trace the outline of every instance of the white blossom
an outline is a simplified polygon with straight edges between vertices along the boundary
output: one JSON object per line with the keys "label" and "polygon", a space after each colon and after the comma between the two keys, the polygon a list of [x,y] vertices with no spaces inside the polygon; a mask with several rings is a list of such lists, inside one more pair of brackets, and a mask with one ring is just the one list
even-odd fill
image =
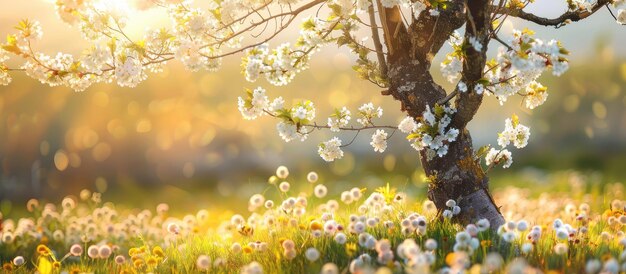
{"label": "white blossom", "polygon": [[277,130],[279,134],[279,135],[285,142],[289,142],[293,140],[299,139],[301,141],[307,140],[308,134],[300,132],[295,124],[294,124],[290,122],[280,121],[282,122],[277,123]]}
{"label": "white blossom", "polygon": [[367,126],[372,125],[372,119],[376,118],[380,118],[383,114],[383,111],[381,107],[374,107],[373,103],[370,102],[365,104],[358,108],[359,112],[359,114],[358,112],[359,118],[358,117],[357,122],[364,126]]}
{"label": "white blossom", "polygon": [[342,158],[344,154],[342,150],[341,149],[341,141],[338,137],[334,137],[328,141],[324,142],[321,143],[318,147],[318,153],[324,160],[329,162]]}
{"label": "white blossom", "polygon": [[619,24],[624,25],[626,25],[626,9],[621,9],[619,10],[618,10],[616,18],[617,18],[616,22]]}
{"label": "white blossom", "polygon": [[[428,105],[422,115],[423,123],[418,123],[416,129],[407,137],[411,143],[412,147],[419,151],[427,149],[427,154],[442,157],[446,155],[448,151],[448,143],[455,141],[459,133],[458,129],[448,127],[451,121],[451,115],[457,111],[449,106],[444,107],[436,106],[439,111],[432,111]],[[436,135],[430,135],[431,134],[436,128]]]}
{"label": "white blossom", "polygon": [[484,89],[484,88],[483,84],[479,83],[478,83],[474,86],[474,90],[478,95],[479,93],[479,95],[483,93]]}
{"label": "white blossom", "polygon": [[475,50],[479,52],[481,51],[483,46],[478,38],[474,36],[470,36],[469,38],[469,42]]}
{"label": "white blossom", "polygon": [[245,100],[241,97],[238,97],[238,108],[242,115],[244,119],[251,120],[255,119],[260,116],[264,115],[264,109],[268,108],[269,100],[266,94],[265,89],[259,87],[251,91],[247,90],[248,96]]}
{"label": "white blossom", "polygon": [[351,119],[351,112],[345,107],[344,107],[340,110],[335,110],[335,113],[328,118],[328,120],[327,124],[330,128],[331,131],[336,132],[340,131],[341,126],[342,127],[346,127]]}
{"label": "white blossom", "polygon": [[418,129],[418,124],[416,123],[414,118],[410,116],[407,116],[399,123],[398,128],[401,132],[406,133],[410,133]]}
{"label": "white blossom", "polygon": [[418,0],[419,1],[414,1],[411,6],[413,11],[413,14],[414,18],[418,18],[421,13],[427,9],[427,7],[422,1]]}
{"label": "white blossom", "polygon": [[491,148],[485,158],[486,164],[489,166],[498,164],[502,164],[503,169],[504,168],[509,168],[512,163],[512,157],[511,152],[505,149],[499,150],[492,148]]}
{"label": "white blossom", "polygon": [[466,92],[467,92],[468,89],[466,83],[462,81],[459,81],[458,85],[457,86],[458,90],[463,93]]}
{"label": "white blossom", "polygon": [[543,104],[546,100],[548,96],[547,90],[544,86],[537,82],[533,81],[526,87],[525,106],[530,109],[533,109]]}
{"label": "white blossom", "polygon": [[374,149],[376,152],[380,152],[381,153],[385,151],[387,147],[387,141],[388,133],[381,129],[377,129],[375,133],[372,136],[372,140],[370,144]]}
{"label": "white blossom", "polygon": [[146,79],[147,76],[143,70],[143,66],[141,62],[138,58],[131,56],[126,57],[118,59],[116,62],[115,73],[118,85],[123,86],[130,87],[134,87],[138,85],[138,83]]}
{"label": "white blossom", "polygon": [[498,134],[498,144],[503,148],[507,146],[512,142],[516,148],[522,148],[526,146],[528,142],[530,135],[530,130],[528,127],[521,124],[517,121],[517,115],[512,118],[507,118],[505,121],[505,127],[504,131]]}

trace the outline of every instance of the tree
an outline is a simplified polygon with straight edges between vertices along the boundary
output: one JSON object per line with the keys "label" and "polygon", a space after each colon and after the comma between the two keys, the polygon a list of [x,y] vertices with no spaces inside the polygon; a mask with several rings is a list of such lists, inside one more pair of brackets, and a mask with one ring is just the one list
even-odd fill
{"label": "tree", "polygon": [[[535,80],[547,69],[558,76],[568,69],[567,51],[557,40],[544,41],[536,38],[531,30],[514,31],[509,39],[500,38],[500,31],[504,21],[513,17],[556,28],[587,18],[605,6],[613,14],[610,3],[616,8],[625,4],[625,0],[567,0],[568,10],[556,19],[544,18],[525,11],[525,7],[534,0],[326,0],[216,0],[196,5],[188,0],[138,0],[137,9],[159,9],[172,19],[172,27],[147,31],[143,39],[133,41],[125,31],[126,20],[131,12],[117,1],[93,0],[56,0],[56,10],[62,20],[80,29],[85,38],[93,43],[78,57],[61,53],[52,57],[36,51],[33,44],[42,34],[39,22],[23,20],[16,26],[17,32],[8,36],[0,52],[0,83],[6,85],[11,81],[10,73],[21,71],[49,86],[66,85],[77,91],[84,90],[94,83],[115,81],[120,86],[134,87],[147,78],[147,72],[159,72],[168,61],[176,59],[193,71],[218,69],[223,58],[242,52],[242,67],[246,80],[253,82],[263,75],[269,83],[278,86],[288,84],[297,73],[307,68],[311,56],[323,46],[331,44],[347,47],[358,57],[354,69],[359,76],[384,89],[380,94],[396,98],[407,115],[398,126],[382,126],[374,123],[384,111],[370,103],[365,104],[356,112],[358,126],[350,126],[352,115],[348,108],[337,109],[323,125],[315,122],[315,106],[310,100],[287,106],[281,96],[270,101],[264,89],[246,90],[246,95],[239,98],[239,109],[246,120],[266,115],[279,119],[277,130],[284,141],[303,140],[314,130],[355,131],[354,139],[346,143],[336,137],[319,145],[318,151],[324,160],[331,161],[343,157],[342,148],[352,143],[361,131],[373,130],[371,145],[375,151],[382,152],[387,148],[387,139],[398,130],[406,134],[410,145],[417,150],[429,182],[428,195],[443,215],[463,223],[484,217],[497,229],[504,221],[489,192],[487,172],[496,165],[510,166],[513,154],[505,148],[512,144],[518,149],[526,146],[530,132],[515,116],[505,120],[505,129],[498,137],[498,148],[484,147],[474,150],[470,133],[466,127],[480,107],[484,96],[491,95],[503,102],[513,95],[520,95],[530,110],[546,101],[547,89]],[[447,80],[456,84],[454,90],[448,92],[433,80],[430,69],[434,57],[447,41],[453,48],[441,65],[441,71]],[[300,36],[293,45],[287,43],[271,48],[268,43],[306,14],[300,26]],[[25,63],[16,67],[5,66],[10,54],[22,58]],[[492,42],[501,44],[496,57],[488,60],[487,49]],[[626,10],[620,9],[614,19],[621,24],[626,23]],[[487,171],[480,163],[484,155]]]}

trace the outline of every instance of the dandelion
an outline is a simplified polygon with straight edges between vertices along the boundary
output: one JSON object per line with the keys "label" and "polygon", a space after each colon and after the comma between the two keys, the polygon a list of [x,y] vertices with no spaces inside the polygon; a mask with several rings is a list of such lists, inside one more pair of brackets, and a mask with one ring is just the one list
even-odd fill
{"label": "dandelion", "polygon": [[167,227],[167,231],[172,234],[178,235],[180,232],[180,226],[177,224],[173,222],[171,223],[169,223]]}
{"label": "dandelion", "polygon": [[512,242],[516,240],[517,236],[514,232],[511,231],[507,231],[502,234],[502,239],[507,242]]}
{"label": "dandelion", "polygon": [[213,266],[217,268],[224,267],[226,264],[226,262],[224,258],[219,257],[214,260]]}
{"label": "dandelion", "polygon": [[287,239],[282,242],[282,247],[286,250],[291,250],[295,248],[295,243],[291,240]]}
{"label": "dandelion", "polygon": [[288,192],[290,188],[290,184],[287,182],[281,182],[279,185],[279,187],[280,191],[284,192]]}
{"label": "dandelion", "polygon": [[432,251],[436,250],[438,245],[436,240],[432,239],[427,239],[424,245],[424,246],[426,250]]}
{"label": "dandelion", "polygon": [[528,254],[532,251],[533,247],[533,244],[529,243],[524,243],[522,246],[521,251],[522,249],[522,253],[527,254]]}
{"label": "dandelion", "polygon": [[451,200],[446,201],[446,206],[451,208],[455,206],[456,206],[456,202],[454,200],[450,199]]}
{"label": "dandelion", "polygon": [[307,180],[309,183],[313,183],[317,182],[317,181],[319,178],[317,173],[315,172],[309,172],[307,175]]}
{"label": "dandelion", "polygon": [[267,200],[264,205],[266,207],[264,208],[270,209],[274,207],[274,202],[271,200]]}
{"label": "dandelion", "polygon": [[234,253],[237,254],[241,252],[242,251],[242,247],[240,243],[233,243],[231,246],[230,250]]}
{"label": "dandelion", "polygon": [[517,230],[521,232],[523,232],[527,230],[528,228],[528,223],[524,220],[520,220],[517,224]]}
{"label": "dandelion", "polygon": [[353,202],[354,200],[354,198],[351,192],[347,191],[343,191],[341,195],[341,201],[346,204],[349,204]]}
{"label": "dandelion", "polygon": [[614,258],[610,258],[609,260],[605,261],[603,268],[603,273],[619,273],[620,269],[619,264]]}
{"label": "dandelion", "polygon": [[327,194],[327,188],[326,186],[322,184],[319,184],[315,186],[314,191],[314,195],[318,198],[322,198],[326,196]]}
{"label": "dandelion", "polygon": [[313,262],[319,259],[320,255],[320,253],[316,248],[312,247],[310,248],[308,248],[305,252],[305,257],[311,262]]}
{"label": "dandelion", "polygon": [[484,260],[484,265],[486,269],[485,269],[487,273],[491,273],[496,272],[501,269],[502,266],[504,262],[502,257],[500,254],[491,252],[487,255]]}
{"label": "dandelion", "polygon": [[87,251],[87,254],[90,258],[95,259],[99,257],[99,247],[95,245],[90,245]]}
{"label": "dandelion", "polygon": [[20,256],[16,256],[12,261],[15,266],[20,266],[24,264],[25,262],[25,261],[24,257]]}
{"label": "dandelion", "polygon": [[590,259],[586,264],[585,268],[585,272],[588,274],[593,274],[597,273],[601,270],[602,266],[601,262],[599,260],[595,259]]}
{"label": "dandelion", "polygon": [[281,179],[286,179],[288,177],[289,173],[289,171],[287,167],[283,166],[279,166],[276,171],[276,176]]}
{"label": "dandelion", "polygon": [[465,231],[469,233],[472,237],[476,237],[479,231],[478,227],[476,225],[472,224],[468,224],[466,227]]}
{"label": "dandelion", "polygon": [[490,227],[490,222],[486,219],[481,219],[476,222],[476,225],[479,231],[482,232],[488,230]]}
{"label": "dandelion", "polygon": [[165,203],[161,203],[157,205],[156,210],[157,214],[161,215],[165,215],[169,210],[169,205]]}
{"label": "dandelion", "polygon": [[119,265],[125,264],[126,260],[126,259],[123,255],[119,255],[114,258],[115,263]]}
{"label": "dandelion", "polygon": [[261,206],[265,201],[265,199],[263,195],[259,194],[256,194],[252,195],[249,201],[249,205],[253,207],[253,208],[257,208]]}
{"label": "dandelion", "polygon": [[332,263],[327,263],[325,264],[324,264],[320,273],[321,274],[338,274],[339,272],[339,270],[336,264]]}
{"label": "dandelion", "polygon": [[109,258],[112,253],[112,252],[111,248],[107,245],[103,245],[99,247],[98,252],[100,258],[105,259]]}
{"label": "dandelion", "polygon": [[347,241],[347,237],[344,233],[340,232],[339,232],[335,234],[334,239],[337,243],[342,245],[346,243]]}
{"label": "dandelion", "polygon": [[507,223],[506,221],[505,227],[506,231],[513,231],[515,230],[517,226],[516,222],[512,221],[508,221]]}
{"label": "dandelion", "polygon": [[283,254],[286,259],[290,260],[294,259],[297,255],[296,251],[294,249],[290,249],[288,250],[284,250],[284,252]]}
{"label": "dandelion", "polygon": [[196,263],[196,265],[199,270],[204,271],[208,271],[208,270],[211,266],[211,258],[206,255],[201,255],[197,258]]}
{"label": "dandelion", "polygon": [[556,235],[557,239],[561,240],[565,240],[569,238],[569,232],[564,228],[560,228],[556,230]]}
{"label": "dandelion", "polygon": [[452,215],[456,215],[460,214],[461,210],[462,209],[458,206],[454,206],[453,208],[452,206]]}
{"label": "dandelion", "polygon": [[254,261],[250,263],[242,268],[241,273],[244,274],[261,274],[263,273],[263,269],[261,265],[258,262]]}
{"label": "dandelion", "polygon": [[337,223],[333,220],[328,220],[324,225],[324,232],[329,235],[330,235],[334,234],[337,229]]}
{"label": "dandelion", "polygon": [[70,253],[71,255],[77,257],[82,255],[83,249],[81,245],[79,244],[75,244],[70,247]]}
{"label": "dandelion", "polygon": [[354,224],[354,233],[359,234],[363,233],[364,232],[366,227],[364,223],[360,221],[355,223]]}
{"label": "dandelion", "polygon": [[558,255],[562,255],[568,252],[568,246],[566,244],[562,243],[557,243],[554,247],[554,252]]}

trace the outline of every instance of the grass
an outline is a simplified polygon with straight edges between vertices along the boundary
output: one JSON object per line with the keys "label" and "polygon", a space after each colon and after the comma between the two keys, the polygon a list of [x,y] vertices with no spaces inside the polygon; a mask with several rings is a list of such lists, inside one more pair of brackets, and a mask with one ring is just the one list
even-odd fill
{"label": "grass", "polygon": [[[529,229],[488,230],[477,233],[474,240],[459,239],[461,232],[471,230],[441,217],[423,200],[416,200],[390,186],[360,191],[362,197],[349,205],[341,201],[341,195],[329,195],[320,199],[314,196],[312,187],[300,187],[309,191],[297,193],[281,192],[274,183],[262,196],[276,202],[271,210],[262,205],[248,213],[240,212],[246,223],[241,225],[229,210],[189,210],[189,214],[172,214],[161,205],[157,211],[127,208],[124,204],[99,201],[99,194],[84,191],[77,197],[69,196],[59,204],[51,204],[40,201],[29,201],[29,211],[18,218],[4,220],[0,244],[0,260],[6,273],[59,273],[65,271],[72,273],[92,272],[99,273],[230,273],[237,272],[254,273],[249,266],[251,262],[258,262],[265,273],[320,273],[327,263],[333,263],[340,273],[370,269],[398,273],[406,272],[420,263],[428,262],[427,270],[480,270],[495,273],[509,272],[516,267],[563,273],[582,273],[589,262],[597,259],[601,268],[609,271],[625,263],[623,222],[624,216],[623,186],[619,184],[595,184],[579,172],[552,173],[540,187],[523,188],[515,187],[501,188],[494,193],[506,219],[516,225],[525,221]],[[350,233],[356,222],[351,222],[352,214],[380,220],[372,226],[366,226],[365,231],[378,243],[368,247],[366,234]],[[413,212],[427,220],[426,229],[420,233],[415,227],[401,225]],[[325,232],[328,218],[342,226],[347,239],[346,243],[339,243],[334,239],[338,231]],[[558,239],[553,223],[557,219],[570,226],[566,239]],[[410,246],[406,239],[411,239],[421,248],[410,256],[402,256],[398,248]],[[384,239],[389,241],[394,260],[380,262],[377,257],[387,249],[383,246]],[[526,238],[534,225],[541,227],[541,235],[534,243]],[[210,267],[202,270],[197,261],[202,254],[210,257]],[[302,197],[295,208],[280,205],[290,197]],[[295,257],[291,258],[283,245],[286,240],[295,243]],[[510,185],[524,185],[528,177],[512,175]],[[315,248],[321,255],[312,262],[305,254],[309,248]],[[79,256],[69,255],[70,247],[76,244],[83,248]],[[430,238],[437,242],[436,249],[426,250],[425,243]],[[18,266],[11,262],[17,256],[23,256],[25,263]],[[106,259],[98,254],[108,247],[113,252]],[[558,244],[567,246],[567,251],[561,255],[555,250]],[[503,236],[504,232],[513,235],[514,240],[507,242]],[[339,205],[337,211],[330,210],[331,199]],[[97,256],[88,256],[90,247],[99,251]],[[532,250],[525,253],[526,243],[531,243]],[[123,257],[124,263],[115,262],[119,256]],[[588,212],[583,204],[592,208]],[[232,247],[238,243],[242,248]]]}

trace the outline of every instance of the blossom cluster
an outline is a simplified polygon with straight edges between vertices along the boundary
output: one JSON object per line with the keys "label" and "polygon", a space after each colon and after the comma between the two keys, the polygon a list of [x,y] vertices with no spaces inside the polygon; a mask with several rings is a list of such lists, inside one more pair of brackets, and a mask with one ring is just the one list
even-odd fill
{"label": "blossom cluster", "polygon": [[[244,74],[249,81],[254,81],[262,74],[274,85],[285,85],[300,71],[307,68],[311,54],[334,39],[329,33],[338,29],[341,20],[350,20],[353,10],[346,5],[348,12],[334,15],[330,12],[328,18],[313,16],[305,19],[301,27],[300,36],[294,46],[284,43],[273,49],[261,42],[242,44],[244,35],[271,21],[258,11],[272,3],[273,8],[291,10],[296,1],[284,0],[275,3],[259,1],[212,1],[201,7],[193,5],[192,1],[132,1],[137,3],[124,2],[111,4],[107,1],[93,0],[84,1],[60,0],[56,2],[57,13],[63,21],[78,29],[91,46],[79,56],[65,54],[49,55],[39,52],[34,48],[35,42],[43,36],[40,23],[22,20],[16,28],[18,32],[9,36],[0,56],[0,84],[9,84],[8,68],[4,65],[6,52],[25,58],[25,63],[17,69],[23,70],[31,77],[51,86],[66,85],[77,91],[81,91],[98,82],[116,82],[119,86],[134,87],[147,78],[147,72],[160,72],[164,65],[173,59],[181,62],[188,70],[195,71],[201,70],[214,71],[220,68],[223,57],[239,52],[246,52],[243,60]],[[172,22],[169,26],[156,29],[148,29],[137,39],[126,33],[127,24],[134,12],[133,8],[146,9],[160,9]],[[274,36],[288,25],[282,25],[286,20],[273,21],[278,29]],[[270,18],[286,18],[293,15],[285,12],[279,16],[270,14]],[[246,18],[259,16],[259,22]]]}
{"label": "blossom cluster", "polygon": [[[349,127],[349,123],[352,118],[350,110],[345,107],[338,109],[328,117],[326,126],[318,126],[314,121],[316,114],[316,110],[314,104],[310,101],[301,101],[290,107],[285,106],[283,97],[279,97],[271,101],[266,94],[265,89],[259,87],[253,90],[246,89],[246,97],[238,97],[238,108],[244,119],[252,120],[264,115],[270,115],[280,120],[276,126],[279,134],[282,139],[287,142],[294,140],[305,141],[312,130],[323,128],[327,128],[331,131],[336,132],[343,130],[349,130],[358,131],[368,129],[376,129],[371,138],[370,145],[378,152],[384,152],[387,147],[387,141],[390,136],[385,130],[374,125],[374,120],[381,117],[383,112],[382,108],[376,107],[371,103],[367,103],[358,108],[358,122],[363,127],[359,128]],[[320,143],[318,147],[318,154],[326,161],[333,161],[343,157],[342,142],[337,136],[330,139],[330,140]]]}
{"label": "blossom cluster", "polygon": [[527,29],[521,31],[517,30],[513,30],[513,35],[510,41],[509,48],[503,46],[499,48],[499,51],[495,60],[487,63],[486,68],[485,79],[489,82],[488,95],[494,95],[501,103],[506,102],[509,96],[517,94],[521,90],[526,89],[526,96],[527,106],[532,109],[543,103],[547,95],[541,85],[536,82],[536,79],[546,70],[551,68],[553,75],[560,76],[569,68],[568,60],[564,57],[569,53],[557,40],[544,41],[534,37],[534,32]]}
{"label": "blossom cluster", "polygon": [[287,85],[295,76],[297,71],[303,69],[306,62],[297,61],[307,56],[298,53],[302,51],[296,51],[292,49],[289,43],[284,43],[270,51],[269,46],[265,44],[250,49],[245,52],[246,56],[243,58],[242,67],[245,68],[243,72],[247,81],[254,82],[263,74],[269,83],[278,86]]}
{"label": "blossom cluster", "polygon": [[449,126],[452,120],[452,116],[457,110],[449,106],[444,106],[436,105],[432,108],[428,105],[418,123],[411,117],[407,117],[401,121],[398,127],[402,132],[408,134],[407,138],[411,144],[412,147],[419,151],[426,149],[427,157],[431,159],[436,156],[442,157],[447,155],[449,143],[454,142],[457,138],[459,133],[458,129]]}
{"label": "blossom cluster", "polygon": [[[535,33],[527,29],[522,31],[514,30],[513,35],[506,47],[500,47],[496,58],[486,63],[484,77],[475,83],[458,82],[457,89],[461,92],[468,92],[468,86],[472,87],[471,91],[480,94],[494,95],[499,100],[501,104],[507,101],[508,97],[517,94],[524,95],[526,106],[531,110],[544,103],[547,97],[547,89],[535,80],[546,70],[552,69],[553,74],[559,76],[565,72],[569,67],[567,59],[563,57],[569,53],[557,40],[544,41],[533,37]],[[441,64],[441,71],[443,75],[449,82],[454,83],[460,79],[467,50],[470,46],[479,51],[483,48],[475,37],[463,38],[459,33],[455,32],[450,37],[448,42],[455,51],[448,54]],[[524,94],[519,92],[525,90]]]}
{"label": "blossom cluster", "polygon": [[517,115],[513,115],[512,117],[505,120],[505,128],[503,132],[499,133],[497,141],[501,148],[500,149],[492,148],[491,147],[485,157],[486,165],[490,166],[494,165],[501,164],[504,169],[510,167],[513,161],[511,152],[505,148],[511,143],[518,149],[526,147],[530,136],[530,128],[519,123],[519,119]]}

